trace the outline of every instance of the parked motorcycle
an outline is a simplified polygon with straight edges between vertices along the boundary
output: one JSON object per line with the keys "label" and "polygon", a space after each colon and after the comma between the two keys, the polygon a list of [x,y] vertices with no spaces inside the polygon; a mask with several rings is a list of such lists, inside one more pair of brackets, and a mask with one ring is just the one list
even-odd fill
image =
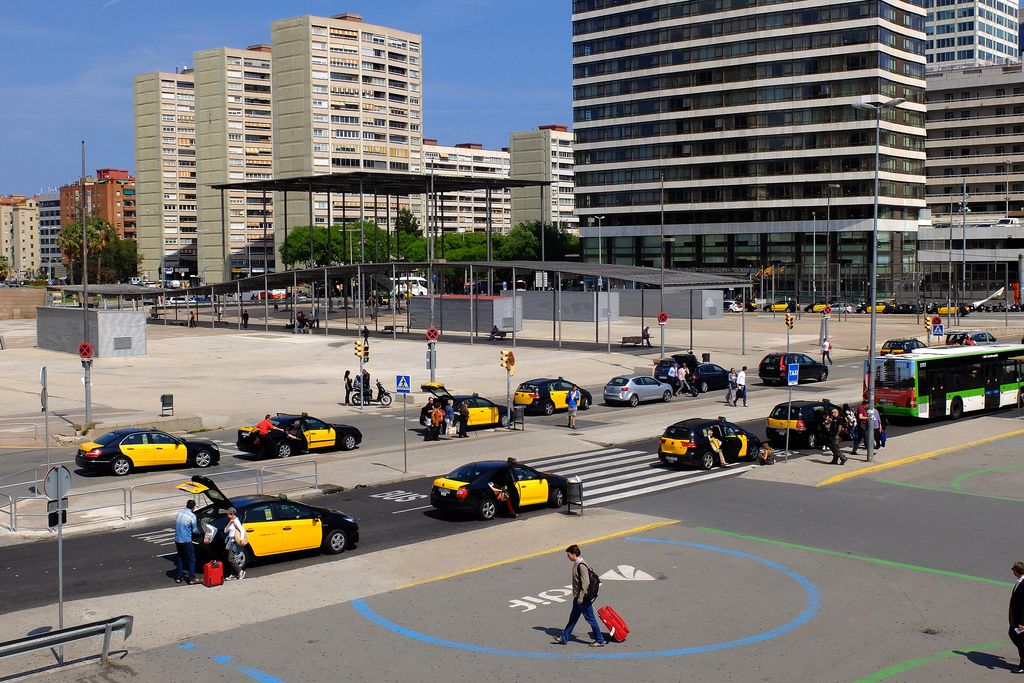
{"label": "parked motorcycle", "polygon": [[391,405],[393,400],[392,396],[384,387],[378,379],[376,383],[377,394],[374,398],[372,389],[367,388],[363,391],[361,386],[355,386],[355,391],[351,398],[353,405],[369,405],[375,403],[379,403],[382,407],[387,407]]}

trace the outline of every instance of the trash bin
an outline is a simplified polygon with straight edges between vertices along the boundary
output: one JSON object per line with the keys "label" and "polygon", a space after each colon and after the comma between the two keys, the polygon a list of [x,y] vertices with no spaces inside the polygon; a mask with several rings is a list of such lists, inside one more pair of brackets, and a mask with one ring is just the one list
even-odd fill
{"label": "trash bin", "polygon": [[711,354],[709,353],[702,353],[702,363],[710,363],[711,361]]}
{"label": "trash bin", "polygon": [[513,422],[512,424],[513,430],[517,424],[522,426],[525,431],[525,406],[513,406]]}
{"label": "trash bin", "polygon": [[578,476],[575,476],[567,481],[567,494],[566,499],[567,513],[572,513],[572,505],[577,505],[580,509],[580,513],[582,516],[583,506],[583,483]]}
{"label": "trash bin", "polygon": [[173,399],[173,394],[164,394],[160,396],[161,406],[161,416],[172,415],[174,414]]}

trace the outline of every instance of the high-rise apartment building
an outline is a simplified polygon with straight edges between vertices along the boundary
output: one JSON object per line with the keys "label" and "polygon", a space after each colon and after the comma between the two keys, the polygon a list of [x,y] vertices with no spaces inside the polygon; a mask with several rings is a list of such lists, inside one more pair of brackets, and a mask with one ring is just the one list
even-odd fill
{"label": "high-rise apartment building", "polygon": [[1020,55],[1018,18],[1020,10],[1016,4],[990,0],[925,0],[924,4],[927,9],[927,62],[931,68],[990,65],[1017,61]]}
{"label": "high-rise apartment building", "polygon": [[271,52],[269,45],[254,45],[246,49],[224,48],[198,52],[194,56],[196,108],[196,147],[198,179],[199,234],[198,267],[202,281],[213,283],[275,270],[272,194],[234,190],[224,192],[222,205],[221,191],[211,188],[213,184],[269,179],[273,174],[272,125]]}
{"label": "high-rise apartment building", "polygon": [[[1003,286],[1008,266],[1010,282],[1015,281],[1019,254],[1024,252],[1024,231],[1018,219],[1000,222],[1003,218],[1024,216],[1024,85],[1024,73],[1020,64],[928,71],[927,199],[933,225],[920,231],[919,261],[928,293],[946,295],[952,262],[955,266],[954,282],[963,282],[962,271],[966,263],[967,296],[977,299]],[[963,200],[969,212],[963,212]]]}
{"label": "high-rise apartment building", "polygon": [[[351,171],[383,171],[422,172],[422,36],[392,28],[366,24],[358,14],[343,14],[332,17],[301,16],[272,23],[273,78],[273,150],[275,177],[284,178]],[[309,207],[307,197],[289,195],[287,209],[289,226],[309,225]],[[358,200],[332,196],[334,221],[344,207],[349,221],[358,215]],[[326,194],[313,196],[314,224],[326,226],[328,210]],[[274,228],[279,237],[283,236],[282,196],[275,198],[278,209]]]}
{"label": "high-rise apartment building", "polygon": [[0,197],[0,255],[7,257],[9,265],[15,277],[20,278],[36,277],[40,268],[39,248],[39,210],[37,198],[20,195]]}
{"label": "high-rise apartment building", "polygon": [[[152,280],[163,280],[166,275],[174,274],[198,276],[197,257],[198,236],[195,89],[194,74],[190,68],[177,72],[157,72],[136,76],[134,84],[135,150],[136,154],[138,247],[141,258],[140,271]],[[165,273],[160,274],[161,263]]]}
{"label": "high-rise apartment building", "polygon": [[87,221],[93,218],[105,220],[112,225],[121,237],[131,239],[137,238],[136,191],[136,179],[127,170],[117,169],[97,169],[95,177],[85,177],[84,183],[80,180],[69,183],[60,188],[61,216],[61,225],[68,225],[80,221],[83,186],[85,195],[85,213]]}
{"label": "high-rise apartment building", "polygon": [[61,205],[61,196],[59,192],[53,192],[38,196],[39,215],[40,269],[44,271],[48,278],[61,277],[65,275],[66,270],[63,264],[61,252],[56,242],[57,236],[62,226]]}
{"label": "high-rise apartment building", "polygon": [[[438,145],[435,139],[423,139],[423,156],[427,174],[465,176],[485,178],[508,178],[510,170],[510,153],[506,150],[489,150],[476,143],[466,143],[449,146]],[[486,190],[470,190],[439,195],[437,209],[437,227],[447,232],[481,232],[486,230],[488,225],[488,198]],[[490,227],[495,232],[507,232],[511,226],[511,204],[508,189],[493,189],[490,194]],[[419,217],[422,226],[423,217]]]}
{"label": "high-rise apartment building", "polygon": [[540,221],[574,231],[578,228],[578,219],[575,213],[574,184],[574,134],[564,125],[543,125],[536,130],[514,132],[510,135],[511,177],[517,179],[549,181],[552,185],[512,189],[512,225],[532,221]]}
{"label": "high-rise apartment building", "polygon": [[[730,3],[648,2],[573,0],[573,65],[576,199],[586,259],[597,260],[599,228],[603,258],[619,263],[685,268],[741,269],[777,266],[780,289],[792,293],[827,290],[858,298],[866,294],[874,199],[875,113],[854,108],[857,103],[906,99],[896,108],[881,111],[879,226],[879,294],[886,295],[906,289],[913,276],[919,215],[924,208],[925,10],[921,5],[872,1],[821,4],[752,0],[734,8]],[[662,244],[662,208],[666,243]]]}

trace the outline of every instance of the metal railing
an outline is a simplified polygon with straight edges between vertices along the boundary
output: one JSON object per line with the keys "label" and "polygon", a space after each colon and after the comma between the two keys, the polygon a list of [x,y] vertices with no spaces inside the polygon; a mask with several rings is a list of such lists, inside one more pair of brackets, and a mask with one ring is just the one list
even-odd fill
{"label": "metal railing", "polygon": [[61,629],[0,643],[0,658],[4,658],[51,648],[101,635],[104,637],[101,653],[101,664],[107,664],[109,656],[111,636],[116,631],[123,631],[125,641],[131,636],[133,625],[133,616],[124,615],[114,618]]}
{"label": "metal railing", "polygon": [[[95,523],[112,519],[131,520],[138,514],[166,511],[179,506],[183,495],[180,490],[150,497],[142,497],[142,492],[160,487],[175,486],[183,481],[180,477],[122,487],[115,487],[68,494],[68,526],[79,522],[72,515],[111,509],[117,515],[90,519],[86,523]],[[250,476],[243,481],[225,482],[218,485],[222,491],[254,489],[256,494],[264,494],[271,485],[277,492],[320,487],[317,461],[300,462],[284,462],[265,465],[259,469],[243,468],[218,472],[217,476],[243,474]],[[25,503],[35,501],[41,505],[47,498],[38,493],[34,495],[22,496],[0,493],[0,514],[7,517],[9,524],[0,525],[17,532],[19,519],[46,517],[49,513],[24,511]],[[84,507],[73,506],[72,501],[81,501],[106,495],[107,499]],[[306,470],[301,473],[283,473],[278,476],[276,471],[286,468]],[[289,482],[302,482],[301,485],[281,487],[273,486]],[[39,485],[36,481],[9,485],[10,486]],[[311,473],[305,468],[313,468]]]}

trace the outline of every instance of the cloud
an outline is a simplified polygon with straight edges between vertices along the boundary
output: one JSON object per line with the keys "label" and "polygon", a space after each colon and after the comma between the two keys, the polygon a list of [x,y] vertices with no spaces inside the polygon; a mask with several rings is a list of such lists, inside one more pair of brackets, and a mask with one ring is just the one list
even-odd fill
{"label": "cloud", "polygon": [[120,3],[125,0],[107,0],[99,9],[100,13],[101,12]]}

